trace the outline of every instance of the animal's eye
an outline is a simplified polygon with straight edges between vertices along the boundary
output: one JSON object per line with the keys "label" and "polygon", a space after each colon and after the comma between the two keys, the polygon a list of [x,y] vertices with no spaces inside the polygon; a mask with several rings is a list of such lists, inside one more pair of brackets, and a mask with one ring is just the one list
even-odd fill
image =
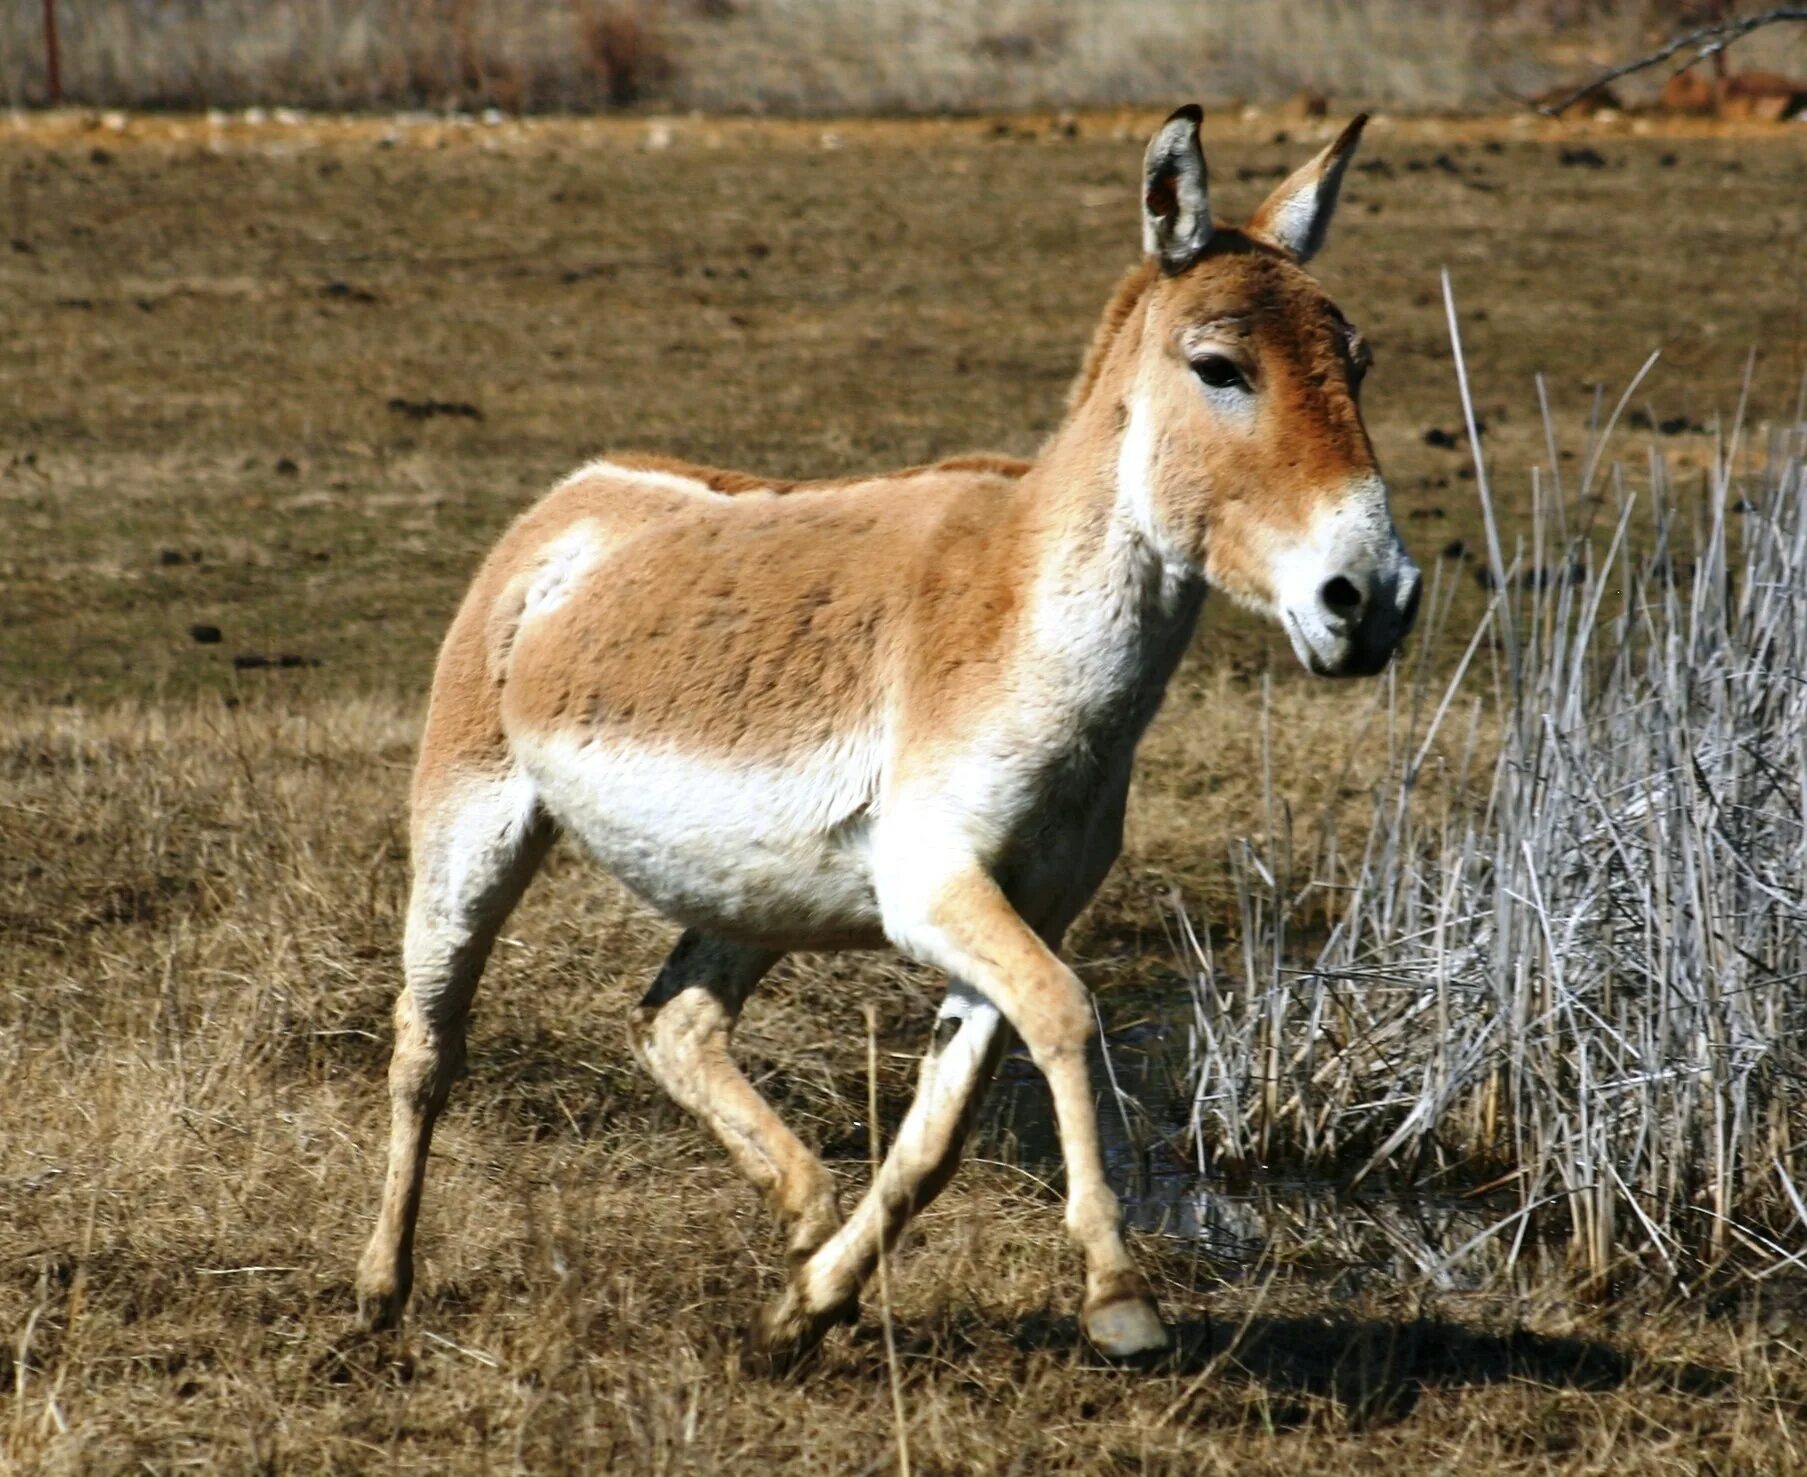
{"label": "animal's eye", "polygon": [[1206,354],[1192,361],[1191,368],[1203,384],[1214,389],[1249,389],[1248,380],[1236,363],[1226,356],[1215,354]]}

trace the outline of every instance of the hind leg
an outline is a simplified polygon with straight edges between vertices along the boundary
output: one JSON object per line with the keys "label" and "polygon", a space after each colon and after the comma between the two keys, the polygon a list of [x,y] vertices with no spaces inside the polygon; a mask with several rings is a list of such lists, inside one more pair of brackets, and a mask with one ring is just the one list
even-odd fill
{"label": "hind leg", "polygon": [[386,1179],[378,1222],[359,1265],[357,1287],[360,1322],[367,1328],[389,1327],[398,1322],[413,1283],[412,1252],[431,1133],[464,1056],[465,1025],[470,1003],[495,938],[543,858],[555,832],[524,776],[513,774],[463,781],[458,791],[424,813],[417,803],[414,842],[415,873],[404,940],[404,986],[395,1009],[396,1039],[389,1072],[391,1128]]}
{"label": "hind leg", "polygon": [[733,1028],[748,995],[781,955],[688,929],[681,937],[637,1011],[634,1032],[637,1055],[662,1087],[721,1140],[740,1172],[762,1192],[789,1229],[789,1259],[799,1265],[838,1229],[841,1217],[831,1175],[814,1153],[802,1143],[740,1070],[728,1052]]}

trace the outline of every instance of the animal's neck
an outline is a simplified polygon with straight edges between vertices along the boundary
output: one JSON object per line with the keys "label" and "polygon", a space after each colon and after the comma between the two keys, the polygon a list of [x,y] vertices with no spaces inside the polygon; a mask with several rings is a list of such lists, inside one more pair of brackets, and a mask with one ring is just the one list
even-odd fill
{"label": "animal's neck", "polygon": [[1128,405],[1113,386],[1124,383],[1120,375],[1095,385],[1047,445],[1020,494],[1036,500],[1044,520],[1044,558],[1035,599],[1038,648],[1073,686],[1078,704],[1102,717],[1105,710],[1125,709],[1138,727],[1151,717],[1195,627],[1206,589],[1200,570],[1162,534],[1154,519],[1147,478],[1154,431],[1147,409]]}

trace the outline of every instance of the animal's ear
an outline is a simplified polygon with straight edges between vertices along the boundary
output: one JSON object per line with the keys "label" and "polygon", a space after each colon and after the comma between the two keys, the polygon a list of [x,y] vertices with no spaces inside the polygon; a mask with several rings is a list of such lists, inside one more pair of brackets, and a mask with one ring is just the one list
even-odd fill
{"label": "animal's ear", "polygon": [[1335,209],[1342,180],[1368,118],[1366,114],[1357,115],[1331,144],[1277,187],[1251,218],[1247,232],[1286,251],[1302,264],[1322,248]]}
{"label": "animal's ear", "polygon": [[1198,138],[1203,111],[1196,105],[1186,105],[1172,114],[1151,139],[1145,155],[1143,185],[1143,241],[1146,252],[1158,260],[1164,272],[1172,275],[1186,270],[1202,255],[1212,233],[1205,164]]}

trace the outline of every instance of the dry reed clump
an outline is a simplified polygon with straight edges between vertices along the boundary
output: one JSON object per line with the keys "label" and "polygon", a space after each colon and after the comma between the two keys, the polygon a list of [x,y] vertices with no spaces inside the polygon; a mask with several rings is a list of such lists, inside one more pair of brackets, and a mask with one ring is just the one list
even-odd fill
{"label": "dry reed clump", "polygon": [[[1651,453],[1648,491],[1635,496],[1614,467],[1609,501],[1592,495],[1604,432],[1589,450],[1580,484],[1564,487],[1558,461],[1533,478],[1533,535],[1507,559],[1488,512],[1493,600],[1454,679],[1440,693],[1424,673],[1394,677],[1386,728],[1388,767],[1366,833],[1347,845],[1332,818],[1300,857],[1284,822],[1237,854],[1241,953],[1234,966],[1196,936],[1194,1128],[1201,1153],[1232,1163],[1297,1162],[1346,1177],[1510,1191],[1510,1207],[1427,1270],[1444,1287],[1557,1255],[1598,1291],[1641,1267],[1686,1290],[1735,1274],[1800,1277],[1807,1220],[1807,754],[1807,424],[1797,418],[1748,459],[1739,426],[1721,438],[1698,498],[1678,493],[1660,451]],[[1327,912],[1335,925],[1311,938],[1308,920]]]}

